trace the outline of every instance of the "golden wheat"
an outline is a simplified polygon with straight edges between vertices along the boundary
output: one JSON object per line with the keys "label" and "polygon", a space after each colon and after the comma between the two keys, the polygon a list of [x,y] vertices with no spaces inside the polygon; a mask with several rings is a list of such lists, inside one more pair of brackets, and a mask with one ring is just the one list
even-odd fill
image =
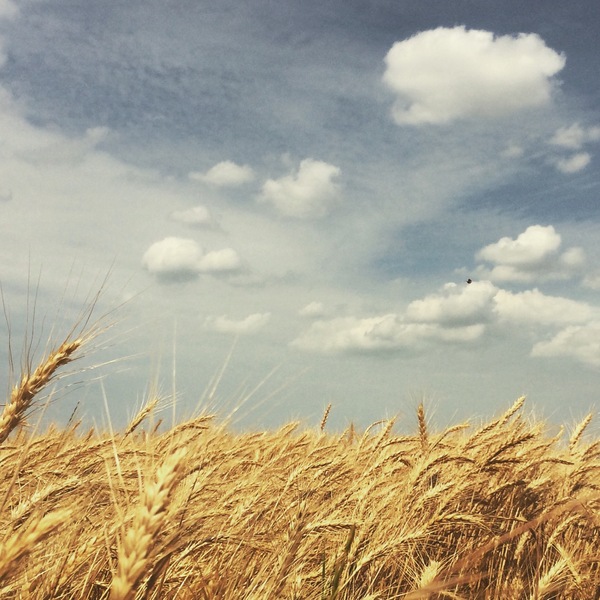
{"label": "golden wheat", "polygon": [[20,427],[41,392],[80,347],[86,336],[65,342],[24,375],[11,393],[0,421],[0,442],[8,442],[0,444],[0,589],[1,598],[115,599],[336,600],[407,598],[548,599],[595,598],[600,587],[600,484],[600,442],[589,432],[589,415],[575,428],[570,440],[522,417],[523,397],[502,415],[471,433],[466,423],[436,433],[428,426],[424,404],[418,405],[416,435],[395,435],[393,418],[379,422],[360,433],[352,424],[343,434],[325,432],[329,406],[317,428],[303,428],[294,422],[272,431],[236,432],[210,415],[200,415],[164,431],[148,422],[159,401],[152,399],[135,415],[123,432],[81,431],[78,423],[37,433]]}

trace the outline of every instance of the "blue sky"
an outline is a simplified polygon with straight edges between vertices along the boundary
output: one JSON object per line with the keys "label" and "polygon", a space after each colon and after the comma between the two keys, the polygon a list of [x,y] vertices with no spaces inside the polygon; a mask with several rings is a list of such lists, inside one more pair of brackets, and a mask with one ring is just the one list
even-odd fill
{"label": "blue sky", "polygon": [[[129,1],[0,0],[0,274],[17,359],[37,286],[35,336],[57,335],[76,319],[87,296],[111,272],[98,306],[98,314],[126,303],[112,314],[113,328],[96,342],[81,367],[116,361],[76,375],[81,382],[51,406],[50,417],[64,420],[79,399],[81,416],[102,420],[104,394],[116,425],[134,413],[154,381],[167,397],[175,389],[179,414],[189,414],[201,399],[222,412],[251,396],[240,410],[241,423],[268,426],[295,418],[316,421],[331,402],[333,424],[367,423],[399,413],[408,423],[423,396],[440,424],[497,413],[526,393],[531,411],[555,422],[571,422],[596,407],[600,370],[600,257],[599,216],[600,74],[596,63],[600,10],[596,2],[372,1]],[[228,362],[214,395],[210,383]]]}

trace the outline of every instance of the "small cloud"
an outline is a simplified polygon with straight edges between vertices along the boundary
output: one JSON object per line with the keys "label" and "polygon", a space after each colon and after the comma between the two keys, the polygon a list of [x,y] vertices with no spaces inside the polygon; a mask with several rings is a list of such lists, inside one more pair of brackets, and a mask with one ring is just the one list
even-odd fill
{"label": "small cloud", "polygon": [[395,43],[385,57],[386,68],[383,80],[397,95],[392,112],[395,122],[400,125],[440,124],[463,118],[504,116],[529,108],[547,104],[551,99],[552,77],[565,66],[565,57],[548,47],[538,34],[526,34],[497,36],[488,31],[468,30],[462,25],[452,28],[441,27],[419,33],[408,39]]}
{"label": "small cloud", "polygon": [[200,205],[188,209],[172,212],[170,216],[172,220],[194,227],[211,227],[214,223],[210,211],[204,206]]}
{"label": "small cloud", "polygon": [[535,357],[570,357],[590,366],[595,367],[600,367],[600,322],[594,321],[584,325],[574,325],[567,327],[548,340],[536,343],[532,348],[531,355]]}
{"label": "small cloud", "polygon": [[224,161],[215,165],[205,173],[195,172],[189,173],[189,178],[198,181],[219,187],[237,187],[245,183],[252,181],[255,177],[253,169],[247,165],[239,165],[231,161]]}
{"label": "small cloud", "polygon": [[580,150],[587,142],[596,142],[600,140],[600,127],[596,126],[585,129],[577,122],[567,127],[562,127],[558,129],[550,140],[549,144],[572,150]]}
{"label": "small cloud", "polygon": [[194,240],[174,237],[168,237],[151,245],[143,255],[142,264],[150,273],[160,277],[173,278],[190,278],[196,276],[198,272],[198,267],[203,255],[202,249]]}
{"label": "small cloud", "polygon": [[570,174],[578,172],[586,168],[591,161],[591,155],[586,152],[579,152],[567,158],[556,159],[555,164],[557,170],[565,174]]}
{"label": "small cloud", "polygon": [[272,204],[279,212],[287,216],[304,219],[319,218],[327,215],[340,198],[340,187],[334,180],[340,175],[340,169],[334,165],[308,158],[301,162],[298,170],[278,179],[270,179],[265,182],[258,201]]}
{"label": "small cloud", "polygon": [[314,301],[305,306],[298,312],[299,316],[310,318],[319,318],[325,316],[326,312],[323,303]]}
{"label": "small cloud", "polygon": [[241,259],[235,251],[229,248],[205,253],[198,243],[190,239],[174,237],[168,237],[151,245],[143,255],[142,264],[147,271],[163,280],[174,281],[182,281],[192,279],[203,273],[215,275],[238,271],[242,265]]}
{"label": "small cloud", "polygon": [[582,249],[577,247],[570,248],[562,253],[558,253],[562,242],[561,237],[552,226],[533,225],[529,227],[515,239],[504,237],[497,242],[489,245],[480,250],[476,255],[476,259],[495,264],[491,270],[483,266],[479,266],[476,271],[480,278],[485,278],[495,281],[510,281],[529,282],[539,279],[547,280],[552,279],[566,279],[579,273],[585,262],[585,255]]}
{"label": "small cloud", "polygon": [[258,313],[252,314],[241,320],[234,320],[224,315],[216,317],[208,317],[205,322],[205,327],[212,330],[224,333],[230,333],[238,335],[248,335],[256,333],[264,327],[270,321],[271,313]]}

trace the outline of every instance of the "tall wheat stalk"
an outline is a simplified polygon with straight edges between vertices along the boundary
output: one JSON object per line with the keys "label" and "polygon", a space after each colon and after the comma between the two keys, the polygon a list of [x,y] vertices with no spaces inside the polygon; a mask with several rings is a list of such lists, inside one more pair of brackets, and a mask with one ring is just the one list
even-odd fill
{"label": "tall wheat stalk", "polygon": [[110,600],[128,600],[134,597],[139,583],[145,573],[156,538],[166,520],[168,499],[177,482],[185,453],[183,449],[179,449],[169,456],[159,468],[156,473],[154,481],[146,484],[139,504],[134,510],[133,518],[129,526],[125,526],[118,546],[117,565],[117,572],[112,582],[110,596]]}
{"label": "tall wheat stalk", "polygon": [[35,369],[32,373],[27,373],[23,375],[19,384],[14,386],[9,401],[4,407],[0,420],[0,444],[4,442],[15,428],[24,421],[26,413],[30,407],[34,398],[55,376],[57,370],[72,361],[75,353],[84,344],[84,338],[80,337],[73,340],[66,339],[56,350],[51,351],[48,355]]}

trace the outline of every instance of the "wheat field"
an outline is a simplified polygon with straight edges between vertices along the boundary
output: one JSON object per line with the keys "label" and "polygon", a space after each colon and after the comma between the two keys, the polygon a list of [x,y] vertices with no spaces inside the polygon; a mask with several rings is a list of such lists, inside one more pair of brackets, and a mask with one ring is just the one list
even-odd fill
{"label": "wheat field", "polygon": [[328,409],[319,427],[307,428],[291,422],[277,430],[236,432],[213,416],[203,414],[162,432],[153,416],[159,399],[152,397],[122,432],[82,431],[80,422],[41,431],[28,424],[28,417],[45,391],[88,342],[86,335],[72,335],[47,353],[37,366],[28,366],[10,392],[0,416],[0,598],[110,599],[345,600],[468,598],[495,599],[600,599],[600,442],[587,431],[591,415],[571,430],[552,435],[543,422],[533,422],[523,415],[524,398],[519,398],[504,414],[482,426],[462,424],[438,432],[430,430],[423,404],[416,410],[414,435],[395,435],[393,419],[380,422],[362,431],[327,432]]}

